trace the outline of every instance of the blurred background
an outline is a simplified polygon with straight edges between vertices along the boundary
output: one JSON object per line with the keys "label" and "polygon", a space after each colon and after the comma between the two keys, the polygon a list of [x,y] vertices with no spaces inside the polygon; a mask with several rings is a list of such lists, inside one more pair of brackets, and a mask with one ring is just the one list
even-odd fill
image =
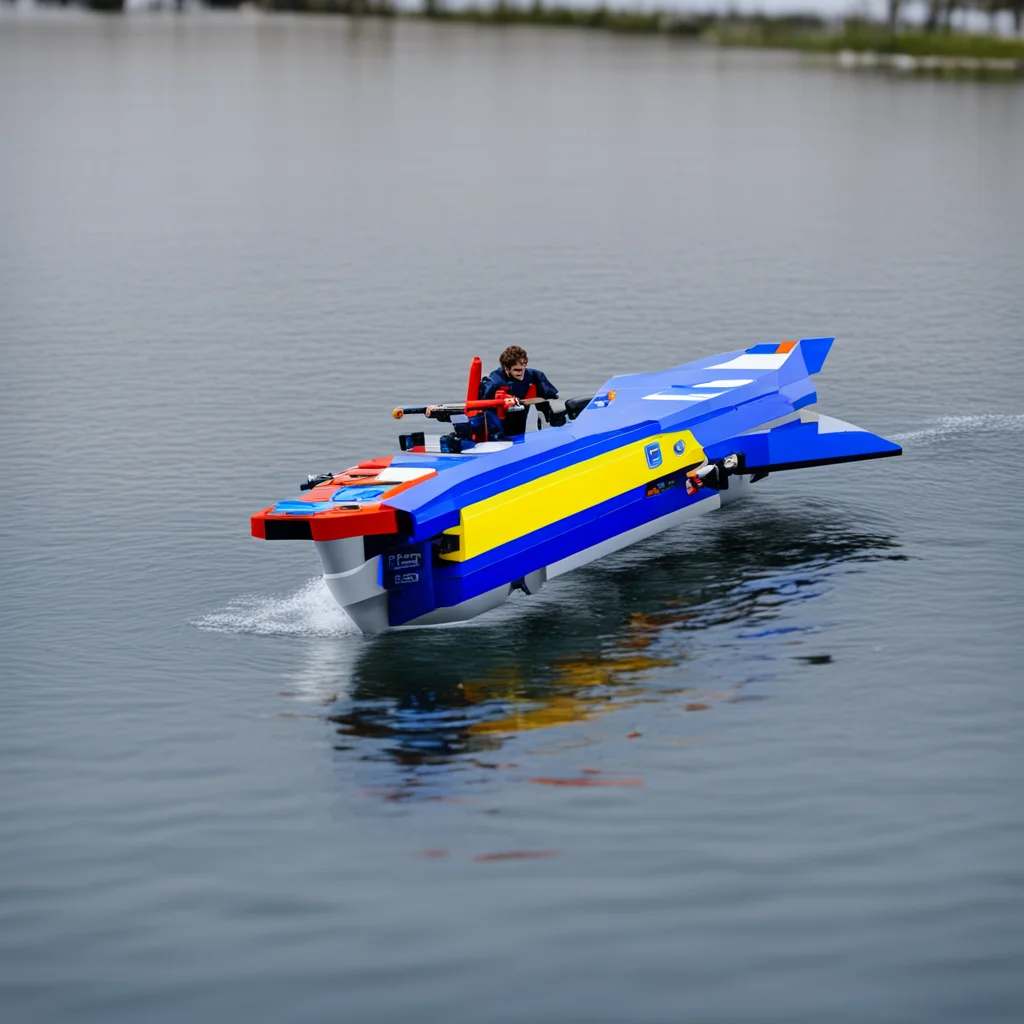
{"label": "blurred background", "polygon": [[[4,1021],[350,1020],[553,1021],[1019,1022],[1024,1012],[1024,824],[1021,689],[1024,250],[1024,93],[1012,9],[955,7],[818,8],[797,17],[634,7],[569,14],[539,7],[333,14],[199,8],[102,14],[80,8],[0,6],[0,1008]],[[775,339],[837,336],[818,383],[819,408],[901,442],[901,459],[772,475],[749,500],[570,575],[459,628],[359,637],[326,592],[311,545],[252,540],[249,514],[298,492],[299,481],[397,448],[393,406],[458,399],[473,354],[490,370],[505,345],[522,344],[564,395],[591,393],[607,379]]]}

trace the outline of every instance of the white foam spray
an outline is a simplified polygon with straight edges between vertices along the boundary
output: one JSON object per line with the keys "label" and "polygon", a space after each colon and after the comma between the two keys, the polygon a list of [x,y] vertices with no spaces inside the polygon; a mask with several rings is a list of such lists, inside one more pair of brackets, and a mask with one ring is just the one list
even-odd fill
{"label": "white foam spray", "polygon": [[998,432],[1019,432],[1024,430],[1024,414],[978,414],[977,415],[951,416],[940,418],[932,426],[891,436],[891,440],[904,445],[939,441],[966,434]]}
{"label": "white foam spray", "polygon": [[212,631],[284,636],[331,637],[359,634],[358,629],[339,607],[322,577],[316,577],[292,594],[284,596],[260,595],[247,595],[230,602],[227,607],[204,616],[193,623],[199,628]]}

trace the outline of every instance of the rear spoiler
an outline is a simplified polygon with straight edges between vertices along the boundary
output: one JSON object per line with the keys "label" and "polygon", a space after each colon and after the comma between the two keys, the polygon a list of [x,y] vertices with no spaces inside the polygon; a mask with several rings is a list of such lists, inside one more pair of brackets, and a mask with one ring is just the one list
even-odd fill
{"label": "rear spoiler", "polygon": [[799,416],[777,426],[753,431],[718,442],[705,448],[707,458],[711,461],[735,453],[743,456],[743,473],[756,474],[901,455],[903,450],[897,444],[852,424],[816,413],[804,411]]}

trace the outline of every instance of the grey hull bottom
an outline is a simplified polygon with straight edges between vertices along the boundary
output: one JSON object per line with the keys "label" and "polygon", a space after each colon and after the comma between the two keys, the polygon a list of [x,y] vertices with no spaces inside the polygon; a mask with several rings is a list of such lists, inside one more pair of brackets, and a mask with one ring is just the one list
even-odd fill
{"label": "grey hull bottom", "polygon": [[[324,567],[324,578],[332,594],[349,617],[363,634],[375,634],[391,628],[404,629],[443,625],[468,620],[501,605],[516,587],[511,583],[500,586],[454,606],[438,608],[399,627],[391,627],[388,612],[388,592],[380,583],[380,556],[364,560],[363,541],[360,537],[314,543]],[[740,498],[749,491],[751,485],[747,477],[731,477],[729,490],[713,494],[700,501],[587,548],[529,574],[524,581],[530,594],[536,593],[550,580],[642,540],[658,534]]]}

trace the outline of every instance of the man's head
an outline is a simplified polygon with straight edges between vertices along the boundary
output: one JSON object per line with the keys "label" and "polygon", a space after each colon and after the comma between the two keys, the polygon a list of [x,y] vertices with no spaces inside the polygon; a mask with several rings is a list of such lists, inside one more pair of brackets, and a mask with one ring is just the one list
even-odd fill
{"label": "man's head", "polygon": [[507,375],[518,380],[522,380],[528,363],[528,354],[520,345],[510,345],[502,352],[499,358],[501,366]]}

